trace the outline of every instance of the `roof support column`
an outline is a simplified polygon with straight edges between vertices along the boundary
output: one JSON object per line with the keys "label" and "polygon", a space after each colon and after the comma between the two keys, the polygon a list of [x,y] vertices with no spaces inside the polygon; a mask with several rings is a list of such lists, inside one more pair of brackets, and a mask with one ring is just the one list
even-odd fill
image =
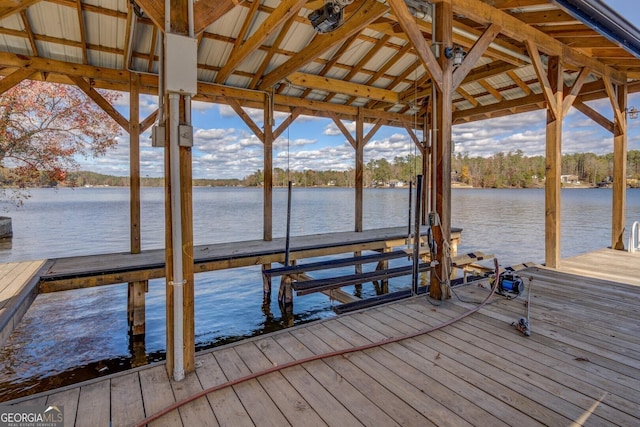
{"label": "roof support column", "polygon": [[131,253],[135,254],[140,253],[141,249],[140,212],[140,190],[140,147],[139,92],[139,75],[135,73],[130,73],[130,110],[129,129],[130,151],[130,245]]}
{"label": "roof support column", "polygon": [[269,95],[265,94],[264,117],[263,150],[264,148],[264,175],[263,198],[263,239],[266,241],[271,241],[273,237],[273,145],[274,136],[273,133],[273,94]]}
{"label": "roof support column", "polygon": [[359,232],[363,231],[363,199],[364,177],[364,147],[366,142],[364,136],[364,120],[362,110],[358,108],[358,114],[356,120],[355,156],[355,231]]}
{"label": "roof support column", "polygon": [[[193,33],[193,0],[165,0],[165,37],[163,61],[164,100],[166,122],[165,149],[165,233],[167,350],[166,369],[175,381],[179,381],[195,369],[194,270],[193,256],[192,185],[192,160],[191,98],[197,91],[196,69],[197,65],[197,46]],[[191,138],[186,138],[190,132]]]}
{"label": "roof support column", "polygon": [[439,65],[442,70],[442,85],[433,85],[435,97],[433,129],[434,140],[433,147],[435,170],[433,185],[435,189],[434,201],[435,212],[439,215],[440,225],[433,228],[435,241],[437,247],[436,260],[438,264],[432,271],[429,290],[430,297],[438,300],[451,298],[450,289],[448,284],[450,265],[451,207],[451,182],[452,94],[453,72],[452,63],[444,53],[444,49],[453,45],[453,37],[452,30],[453,20],[451,3],[446,1],[435,4],[435,40],[439,43],[440,53],[438,60]]}
{"label": "roof support column", "polygon": [[627,85],[617,85],[617,98],[612,100],[614,111],[615,122],[614,129],[614,155],[613,178],[612,229],[612,234],[611,247],[614,249],[625,250],[623,237],[625,229],[626,189],[627,144],[627,132],[626,113],[627,96],[628,90]]}
{"label": "roof support column", "polygon": [[553,56],[548,59],[547,71],[548,75],[548,87],[553,94],[553,99],[548,100],[546,132],[546,168],[545,191],[545,263],[547,267],[558,268],[560,263],[561,227],[561,167],[562,155],[561,148],[562,144],[563,92],[563,68],[559,57]]}

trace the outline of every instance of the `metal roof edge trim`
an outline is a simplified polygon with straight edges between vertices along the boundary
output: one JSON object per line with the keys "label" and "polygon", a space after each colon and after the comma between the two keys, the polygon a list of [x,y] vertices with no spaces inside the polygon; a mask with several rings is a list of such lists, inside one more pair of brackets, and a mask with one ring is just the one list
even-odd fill
{"label": "metal roof edge trim", "polygon": [[621,44],[624,48],[635,56],[640,58],[640,32],[637,28],[618,13],[600,0],[552,0],[552,2],[563,8],[570,14],[594,30],[599,32],[609,39],[613,41]]}

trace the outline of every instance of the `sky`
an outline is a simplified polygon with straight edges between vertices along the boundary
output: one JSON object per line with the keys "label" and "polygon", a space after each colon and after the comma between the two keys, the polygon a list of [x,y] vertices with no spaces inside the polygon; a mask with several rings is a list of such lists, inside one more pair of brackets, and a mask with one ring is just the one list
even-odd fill
{"label": "sky", "polygon": [[[230,107],[216,104],[193,102],[192,118],[194,130],[193,165],[193,177],[214,179],[233,178],[241,179],[263,168],[263,147],[259,140]],[[296,170],[346,170],[355,166],[355,152],[332,120],[303,116],[299,116],[274,143],[273,164],[277,168]],[[527,156],[544,155],[546,111],[540,111],[453,126],[454,152],[485,157],[498,153],[520,150]],[[598,154],[613,152],[613,136],[581,113],[572,108],[563,123],[563,153],[590,152]],[[393,162],[394,157],[418,154],[406,131],[400,128],[382,127],[364,148],[365,163],[381,157]],[[117,176],[129,176],[129,141],[126,133],[119,137],[117,146],[102,157],[95,159],[79,159],[80,169]],[[163,175],[163,149],[151,147],[150,130],[141,135],[141,177],[159,177]],[[640,27],[640,11],[635,0],[602,0],[639,29]],[[628,150],[640,150],[640,120],[629,120]],[[142,95],[140,118],[145,117],[157,108],[157,97]],[[611,107],[607,98],[588,104],[612,120]],[[128,117],[128,94],[124,94],[115,106],[124,116]],[[260,128],[262,124],[262,110],[246,110]],[[640,107],[640,94],[630,94],[627,105]],[[286,118],[285,114],[276,112],[276,127]],[[354,133],[355,123],[345,123],[346,127]]]}

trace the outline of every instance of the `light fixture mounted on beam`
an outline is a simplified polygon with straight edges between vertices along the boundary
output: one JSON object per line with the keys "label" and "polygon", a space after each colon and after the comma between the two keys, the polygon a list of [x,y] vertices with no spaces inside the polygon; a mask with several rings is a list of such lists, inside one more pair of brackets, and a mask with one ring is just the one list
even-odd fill
{"label": "light fixture mounted on beam", "polygon": [[453,47],[448,47],[444,49],[445,57],[449,59],[453,59],[453,66],[456,67],[462,64],[463,60],[467,53],[459,46],[455,46]]}
{"label": "light fixture mounted on beam", "polygon": [[630,119],[637,119],[640,112],[640,110],[639,110],[632,106],[632,107],[625,109],[625,113],[627,114]]}

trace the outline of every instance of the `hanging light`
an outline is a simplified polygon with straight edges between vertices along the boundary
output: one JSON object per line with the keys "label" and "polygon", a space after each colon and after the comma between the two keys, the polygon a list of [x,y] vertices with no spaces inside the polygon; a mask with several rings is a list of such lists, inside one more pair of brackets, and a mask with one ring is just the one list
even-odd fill
{"label": "hanging light", "polygon": [[449,47],[445,48],[445,57],[449,59],[453,59],[453,66],[456,67],[462,64],[463,60],[467,53],[459,46],[455,46],[453,47]]}
{"label": "hanging light", "polygon": [[637,119],[640,112],[640,110],[639,110],[632,106],[632,107],[625,109],[625,113],[626,112],[630,119]]}

